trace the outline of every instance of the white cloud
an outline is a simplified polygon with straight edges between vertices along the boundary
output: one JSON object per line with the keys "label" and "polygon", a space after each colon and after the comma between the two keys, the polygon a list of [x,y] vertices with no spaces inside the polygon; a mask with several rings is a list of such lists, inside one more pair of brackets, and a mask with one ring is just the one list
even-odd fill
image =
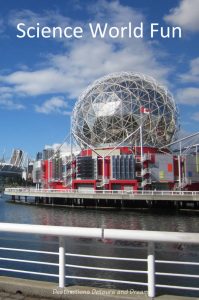
{"label": "white cloud", "polygon": [[0,107],[1,109],[12,110],[20,110],[25,109],[25,106],[19,103],[14,102],[12,99],[8,99],[11,97],[8,97],[8,94],[6,98],[6,95],[2,96],[4,97],[0,97]]}
{"label": "white cloud", "polygon": [[[94,14],[95,16],[95,20],[102,22],[107,22],[114,25],[124,25],[129,21],[133,22],[131,23],[136,26],[138,23],[145,20],[144,16],[142,13],[135,9],[126,5],[121,4],[120,1],[117,0],[113,1],[102,0],[98,1],[89,7],[90,14]],[[132,14],[133,16],[135,18],[132,18]]]}
{"label": "white cloud", "polygon": [[12,93],[12,88],[11,88],[7,86],[0,86],[0,95]]}
{"label": "white cloud", "polygon": [[[43,148],[47,149],[52,148],[56,151],[60,151],[61,156],[69,156],[71,153],[71,147],[70,143],[64,142],[63,144],[57,143],[56,143],[52,145],[45,145],[45,147]],[[73,154],[78,154],[80,151],[81,150],[79,146],[77,145],[72,145],[72,150]]]}
{"label": "white cloud", "polygon": [[66,76],[61,72],[55,68],[45,68],[40,70],[32,71],[18,71],[10,74],[10,75],[3,77],[1,75],[1,80],[12,86],[15,92],[22,93],[32,96],[37,95],[55,93],[63,92],[67,92],[67,87],[69,82]]}
{"label": "white cloud", "polygon": [[[0,20],[0,34],[4,33],[3,37],[10,37],[6,35],[5,36],[6,27],[9,26],[13,27],[16,29],[18,24],[20,23],[24,23],[27,27],[33,26],[37,27],[38,22],[40,26],[48,26],[50,27],[55,26],[66,27],[70,22],[70,18],[67,17],[61,14],[60,14],[59,10],[45,10],[40,13],[37,13],[28,9],[22,9],[20,10],[11,10],[8,15],[6,15],[3,19],[3,16]],[[56,39],[59,40],[61,39]]]}
{"label": "white cloud", "polygon": [[13,87],[14,91],[18,93],[23,93],[30,96],[35,95],[58,93],[66,93],[70,98],[74,98],[78,97],[81,91],[90,83],[99,77],[109,73],[120,71],[127,71],[131,70],[137,72],[145,73],[164,81],[169,70],[168,67],[162,67],[156,60],[152,49],[146,44],[144,42],[134,43],[115,49],[115,45],[113,41],[95,40],[90,40],[86,42],[80,41],[74,43],[69,52],[65,52],[65,54],[55,55],[50,55],[48,63],[51,66],[49,67],[33,71],[18,71],[7,76],[1,77],[2,81]]}
{"label": "white cloud", "polygon": [[194,59],[193,59],[190,61],[189,70],[187,73],[182,74],[179,76],[183,82],[188,82],[199,83],[199,57],[198,57]]}
{"label": "white cloud", "polygon": [[[199,88],[195,85],[199,83],[199,57],[196,58],[192,59],[189,64],[189,70],[185,73],[180,74],[179,77],[181,81],[181,83],[186,86],[185,87],[179,88],[176,93],[176,98],[179,104],[180,103],[186,105],[199,105]],[[189,86],[186,85],[190,84],[189,85]]]}
{"label": "white cloud", "polygon": [[182,104],[189,105],[198,105],[199,103],[199,88],[193,87],[188,87],[186,88],[182,88],[177,90],[176,96],[177,102]]}
{"label": "white cloud", "polygon": [[192,116],[192,119],[195,121],[199,122],[199,112],[195,112]]}
{"label": "white cloud", "polygon": [[171,9],[169,14],[164,17],[164,20],[169,23],[180,26],[186,30],[193,31],[199,31],[199,0],[181,0],[178,7]]}
{"label": "white cloud", "polygon": [[41,106],[37,105],[35,105],[35,108],[36,112],[46,114],[51,114],[53,113],[66,115],[70,115],[70,112],[66,111],[66,110],[68,106],[67,104],[62,97],[54,97],[50,99],[45,101]]}
{"label": "white cloud", "polygon": [[5,29],[5,25],[3,19],[0,19],[0,34],[4,32]]}
{"label": "white cloud", "polygon": [[54,25],[57,26],[67,26],[67,25],[70,21],[70,19],[66,17],[59,13],[60,12],[55,10],[53,11],[49,10],[41,12],[40,14],[34,12],[28,9],[24,9],[20,10],[12,10],[9,15],[8,18],[8,24],[16,28],[17,24],[21,23],[22,22],[26,24],[26,26],[34,26],[38,23],[42,26],[50,26],[50,27]]}
{"label": "white cloud", "polygon": [[[75,98],[79,96],[80,92],[96,79],[109,73],[121,71],[133,71],[147,74],[152,76],[164,83],[171,69],[169,66],[161,65],[158,60],[158,51],[155,50],[154,46],[143,39],[119,39],[115,40],[111,39],[93,39],[88,37],[85,31],[85,37],[80,40],[74,40],[69,43],[63,44],[63,53],[54,55],[50,54],[48,56],[41,66],[34,70],[22,70],[0,77],[1,81],[10,88],[12,88],[13,94],[18,94],[28,96],[34,96],[61,93],[67,95],[68,98]],[[130,20],[135,25],[144,20],[144,16],[130,7],[122,5],[117,1],[100,1],[91,7],[91,14],[93,23],[100,20],[105,20],[109,23],[115,25],[127,24]],[[49,13],[38,15],[30,11],[15,12],[12,25],[21,20],[26,12],[26,18],[28,23],[38,20],[42,23],[48,23]],[[54,24],[58,19],[63,20],[59,13],[55,13]],[[44,111],[48,111],[48,108],[44,107]],[[73,20],[70,21],[74,24]]]}

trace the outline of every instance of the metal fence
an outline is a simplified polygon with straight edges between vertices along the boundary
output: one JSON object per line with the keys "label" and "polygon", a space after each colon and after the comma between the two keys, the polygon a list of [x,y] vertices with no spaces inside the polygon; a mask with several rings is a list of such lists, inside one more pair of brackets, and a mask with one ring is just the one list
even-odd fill
{"label": "metal fence", "polygon": [[[96,281],[126,284],[132,288],[135,286],[147,287],[149,297],[155,297],[156,293],[156,287],[161,288],[167,288],[184,290],[199,291],[198,283],[196,287],[190,286],[185,286],[184,283],[176,285],[168,284],[157,284],[155,279],[159,276],[165,276],[169,278],[177,277],[180,278],[190,278],[195,280],[199,279],[198,271],[193,274],[189,274],[180,272],[157,272],[155,267],[159,264],[169,264],[179,266],[189,265],[199,268],[199,262],[161,259],[156,259],[155,243],[170,243],[199,244],[199,233],[167,232],[153,231],[131,230],[96,228],[72,227],[35,225],[4,223],[0,223],[0,231],[2,236],[5,233],[14,233],[18,238],[20,234],[43,235],[57,237],[59,241],[58,251],[48,251],[33,249],[10,247],[0,247],[0,260],[1,264],[0,271],[15,274],[27,274],[52,277],[53,278],[58,278],[60,288],[65,288],[65,281],[67,278],[85,281]],[[134,257],[116,257],[103,255],[103,251],[100,256],[92,252],[88,254],[76,253],[66,253],[65,241],[71,238],[83,238],[116,241],[114,240],[144,242],[147,246],[147,252],[146,257],[142,258]],[[144,274],[146,277],[146,282],[131,280],[117,280],[115,276],[116,273],[129,274]],[[131,269],[118,267],[118,261],[133,262],[144,262],[146,265],[146,269],[140,268]],[[82,270],[86,273],[87,270],[93,270],[95,275],[89,277],[86,275],[83,276],[69,275],[68,268]],[[78,262],[71,264],[65,259],[68,257],[89,259],[89,264],[79,264]],[[103,265],[99,267],[91,263],[96,260],[101,261],[114,262],[114,267],[110,268]],[[44,271],[45,266],[57,267],[54,273]],[[104,277],[96,276],[101,271],[107,272],[113,276]],[[38,260],[37,254],[42,255],[47,255],[50,261],[42,260]],[[13,268],[17,263],[30,266],[27,268],[22,269],[18,267]],[[33,265],[40,265],[40,271],[34,271]],[[50,259],[51,256],[58,258],[57,262]],[[20,258],[17,257],[17,253],[21,254]],[[28,253],[29,259],[25,258]]]}

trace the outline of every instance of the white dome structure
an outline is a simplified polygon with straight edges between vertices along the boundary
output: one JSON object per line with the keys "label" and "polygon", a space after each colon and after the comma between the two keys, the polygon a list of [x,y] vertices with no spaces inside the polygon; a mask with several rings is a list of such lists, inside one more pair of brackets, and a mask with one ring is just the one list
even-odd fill
{"label": "white dome structure", "polygon": [[115,146],[119,144],[131,146],[140,144],[140,137],[139,128],[142,127],[143,142],[143,146],[161,147],[170,143],[175,137],[178,127],[178,114],[176,106],[170,93],[164,87],[160,85],[153,79],[147,76],[130,72],[122,72],[108,75],[96,81],[85,90],[80,96],[73,110],[72,123],[72,130],[79,144],[85,146],[90,145],[94,147],[98,147]]}

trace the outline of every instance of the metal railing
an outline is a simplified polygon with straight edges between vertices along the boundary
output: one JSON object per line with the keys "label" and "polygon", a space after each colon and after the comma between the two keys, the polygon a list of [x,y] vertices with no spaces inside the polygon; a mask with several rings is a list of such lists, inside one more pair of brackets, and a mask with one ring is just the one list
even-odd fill
{"label": "metal railing", "polygon": [[[156,272],[156,264],[190,265],[195,267],[199,267],[199,262],[188,261],[170,260],[156,259],[156,254],[155,243],[166,243],[199,244],[199,233],[168,232],[154,231],[130,230],[115,229],[95,228],[73,227],[34,225],[5,223],[0,223],[0,233],[29,234],[51,236],[58,237],[59,241],[59,251],[57,252],[19,248],[4,247],[0,247],[0,253],[4,250],[4,255],[0,257],[0,262],[22,263],[32,265],[49,266],[56,267],[60,270],[56,273],[43,272],[43,270],[36,272],[33,270],[24,270],[11,267],[0,267],[0,271],[5,272],[45,276],[59,278],[59,288],[65,288],[65,279],[71,278],[80,280],[108,282],[123,284],[127,284],[132,287],[137,286],[144,286],[148,288],[148,297],[155,297],[156,293],[156,287],[161,288],[167,288],[185,290],[199,291],[198,283],[197,287],[180,285],[162,284],[156,284],[156,277],[161,276],[171,277],[199,279],[199,274],[185,274],[181,272],[177,273],[167,272]],[[143,242],[147,244],[147,257],[143,258],[102,256],[104,255],[99,255],[75,253],[66,253],[65,242],[65,238],[85,238],[101,240],[114,240]],[[145,262],[147,266],[146,270],[141,269],[128,269],[115,267],[109,268],[101,266],[97,267],[90,264],[93,260],[112,261],[116,264],[120,261],[132,262]],[[114,277],[114,273],[143,274],[147,275],[147,282],[136,281],[132,280],[119,280]],[[33,259],[25,259],[24,255],[28,253],[29,255],[38,254],[52,256],[56,256],[59,258],[58,262],[50,262]],[[68,275],[67,271],[69,268],[81,270],[95,270],[95,276],[80,276]],[[89,258],[89,264],[90,265],[82,265],[77,262],[73,264],[66,263],[66,257],[83,258]],[[113,274],[113,278],[96,277],[96,273],[102,271]],[[16,257],[16,253],[23,253],[22,259]],[[9,257],[8,253],[13,253],[13,257]]]}
{"label": "metal railing", "polygon": [[120,194],[145,195],[166,195],[170,196],[175,195],[189,195],[193,196],[195,195],[199,195],[199,191],[182,191],[174,190],[176,191],[166,190],[116,190],[98,190],[90,189],[86,190],[70,189],[45,189],[25,188],[5,188],[5,194],[8,193],[30,193],[34,194],[43,193],[66,193],[80,194],[84,193],[95,194]]}

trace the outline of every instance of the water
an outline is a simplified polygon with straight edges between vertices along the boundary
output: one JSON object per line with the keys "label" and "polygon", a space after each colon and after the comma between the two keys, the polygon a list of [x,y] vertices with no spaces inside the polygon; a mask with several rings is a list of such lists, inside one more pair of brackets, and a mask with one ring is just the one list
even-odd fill
{"label": "water", "polygon": [[187,210],[181,211],[164,209],[160,210],[156,209],[152,210],[145,209],[133,210],[90,209],[75,208],[45,207],[29,205],[23,205],[8,203],[5,197],[0,198],[0,222],[25,223],[29,224],[74,226],[91,227],[100,227],[105,226],[105,228],[114,228],[138,230],[151,230],[168,231],[191,232],[198,232],[199,226],[199,211],[195,210]]}
{"label": "water", "polygon": [[[5,197],[0,198],[0,222],[5,222],[29,224],[76,226],[85,227],[98,227],[140,230],[176,231],[183,232],[198,232],[199,224],[199,211],[194,210],[178,211],[172,210],[121,210],[68,208],[50,207],[45,207],[29,205],[24,205],[8,203]],[[100,241],[88,239],[67,239],[67,252],[76,253],[112,256],[131,257],[146,257],[146,248],[140,249],[143,243],[133,243],[117,241]],[[19,236],[3,234],[0,240],[1,245],[11,247],[23,247],[25,243],[27,248],[40,249],[50,251],[57,251],[57,239],[53,237],[40,237],[36,236],[32,237],[24,235]],[[198,247],[189,245],[175,245],[157,245],[157,257],[160,259],[172,259],[188,261],[199,261]],[[91,276],[102,278],[111,278],[123,280],[146,281],[146,275],[122,275],[118,273],[113,275],[111,272],[104,272],[100,271],[98,275],[93,271],[83,271],[76,269],[71,269],[68,275],[83,276]],[[135,263],[131,266],[126,262],[120,262],[116,267],[114,261],[108,262],[99,260],[93,264],[99,267],[122,268],[126,269],[130,268],[134,269],[137,267],[144,269],[147,265]],[[193,279],[188,283],[187,278],[181,278],[171,282],[174,285],[180,282],[187,286],[198,286],[198,279]],[[92,282],[93,286],[115,287],[129,289],[129,285],[114,284],[101,282]],[[38,259],[43,261],[50,259],[51,262],[57,262],[57,257],[43,256],[39,254],[35,255],[30,254],[26,259]],[[83,265],[87,265],[91,264],[91,260],[87,259],[82,260],[71,257],[67,257],[67,263],[73,264],[78,262]],[[157,270],[167,272],[173,271],[177,272],[176,266],[167,266],[163,265],[157,267]],[[191,273],[198,274],[196,267],[184,266],[183,273]],[[66,280],[70,284],[86,284],[91,285],[90,282],[73,280]],[[45,272],[50,273],[58,272],[56,267],[46,267]],[[44,267],[38,266],[32,266],[35,272],[44,272]],[[170,279],[161,278],[157,279],[159,283],[168,284]],[[17,267],[16,263],[5,263],[2,267]],[[8,253],[4,252],[0,255],[8,258]],[[34,279],[47,280],[44,277],[39,276]],[[23,264],[23,269],[28,270],[28,266]],[[192,291],[186,295],[195,295]],[[18,258],[23,258],[23,255],[19,255]],[[51,277],[48,280],[56,280]],[[180,294],[180,292],[176,290],[176,294]],[[19,274],[12,274],[19,277]],[[27,274],[25,277],[30,278]],[[168,289],[165,293],[169,293]]]}

